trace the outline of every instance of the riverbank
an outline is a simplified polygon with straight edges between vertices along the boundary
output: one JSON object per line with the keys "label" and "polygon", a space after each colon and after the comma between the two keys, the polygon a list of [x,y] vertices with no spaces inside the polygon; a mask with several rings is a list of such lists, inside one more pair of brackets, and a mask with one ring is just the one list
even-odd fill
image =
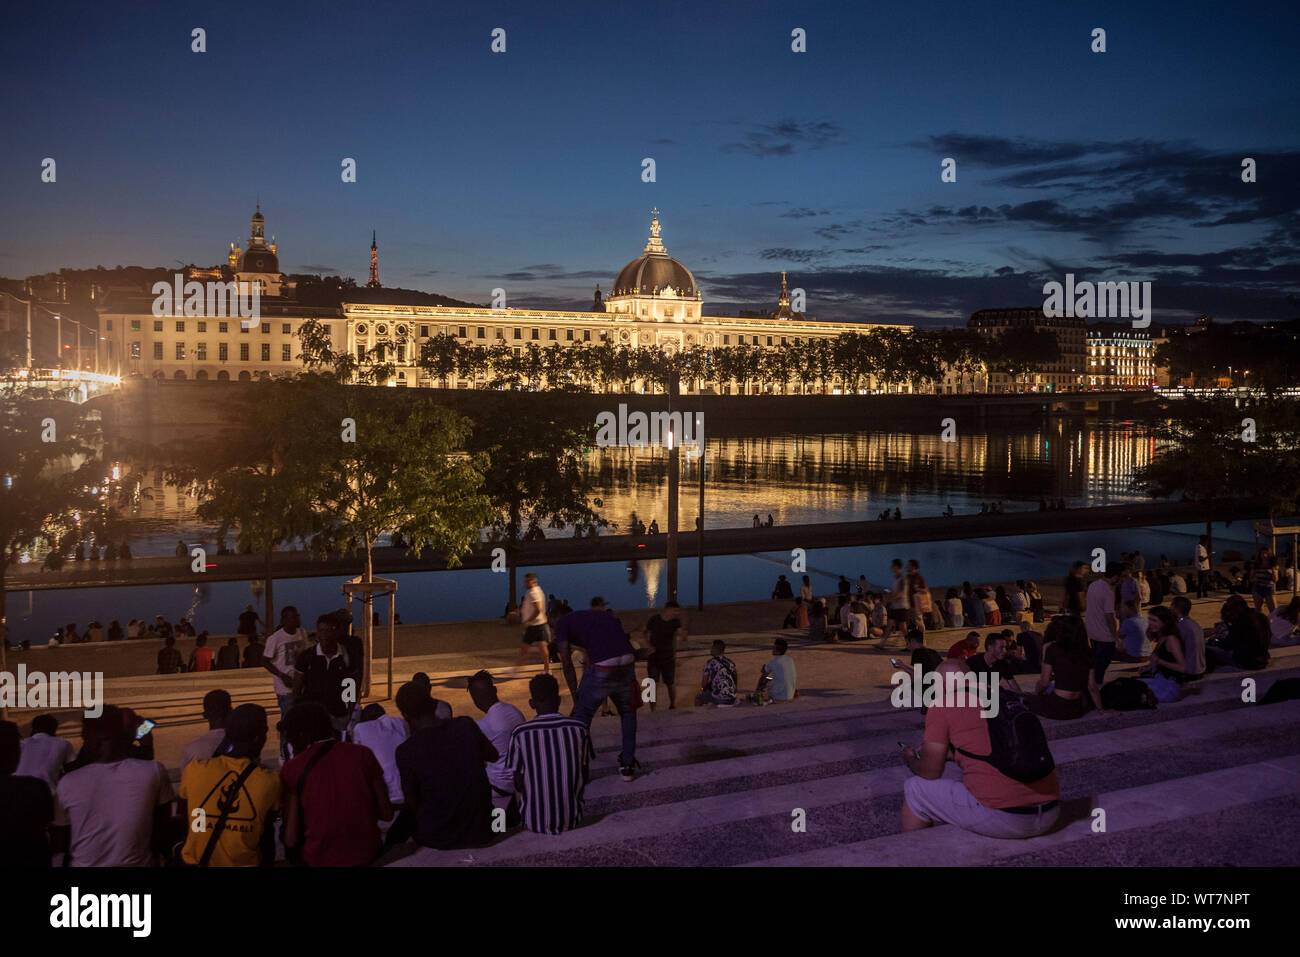
{"label": "riverbank", "polygon": [[[1020,511],[879,521],[704,529],[704,556],[920,543],[1087,531],[1144,528],[1204,521],[1204,507],[1195,502],[1157,502],[1054,511]],[[7,592],[130,585],[199,584],[224,581],[251,581],[265,578],[265,559],[258,555],[219,555],[207,553],[204,572],[193,572],[191,557],[143,558],[128,561],[70,562],[56,572],[31,564],[14,566],[4,581]],[[520,567],[634,561],[666,558],[667,534],[653,536],[603,535],[598,538],[551,538],[519,545],[516,564]],[[361,563],[360,557],[321,559],[301,551],[280,551],[272,555],[272,571],[276,579],[356,576]],[[374,569],[378,575],[447,570],[447,562],[431,551],[412,556],[402,548],[380,547],[374,550]],[[1242,500],[1215,508],[1216,522],[1258,519],[1267,514],[1263,506]],[[497,543],[482,543],[463,558],[461,568],[471,570],[492,568]],[[699,556],[699,534],[683,531],[678,534],[678,557],[691,558]]]}

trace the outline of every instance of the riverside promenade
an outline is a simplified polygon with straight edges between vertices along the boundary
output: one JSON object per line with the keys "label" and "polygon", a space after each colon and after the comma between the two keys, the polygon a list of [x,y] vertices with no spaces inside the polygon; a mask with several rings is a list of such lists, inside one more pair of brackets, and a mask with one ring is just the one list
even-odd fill
{"label": "riverside promenade", "polygon": [[[1205,506],[1191,502],[1157,502],[1054,511],[1014,511],[996,515],[960,514],[953,517],[905,517],[901,520],[704,529],[705,557],[809,549],[856,547],[1197,523],[1205,521]],[[190,557],[140,558],[127,561],[70,562],[58,571],[44,570],[34,563],[12,567],[4,582],[9,591],[227,581],[246,581],[266,577],[263,555],[216,555],[215,550],[208,552],[205,572],[192,572]],[[667,549],[667,534],[653,536],[605,535],[595,538],[555,537],[519,545],[516,564],[520,567],[626,561],[665,558]],[[359,557],[320,559],[301,551],[273,552],[272,567],[275,578],[351,577],[358,573]],[[379,547],[374,550],[374,565],[377,575],[444,570],[447,564],[432,552],[412,556],[403,548]],[[1216,506],[1215,522],[1260,519],[1267,514],[1263,507],[1247,500]],[[464,557],[460,568],[489,569],[497,543],[485,542]],[[683,558],[698,557],[700,546],[696,531],[678,534],[678,555]]]}

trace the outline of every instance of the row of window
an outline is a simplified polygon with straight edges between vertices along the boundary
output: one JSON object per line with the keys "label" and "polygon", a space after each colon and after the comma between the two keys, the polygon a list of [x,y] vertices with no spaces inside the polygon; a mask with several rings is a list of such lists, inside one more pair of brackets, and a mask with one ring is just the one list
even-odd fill
{"label": "row of window", "polygon": [[[777,338],[781,346],[790,345],[789,337],[767,335],[765,339],[768,346],[775,346]],[[457,326],[457,338],[469,339],[469,327]],[[480,339],[488,338],[487,327],[475,327],[475,338]],[[497,327],[493,329],[495,339],[504,341],[506,329]],[[548,341],[558,341],[558,329],[548,329]],[[515,327],[512,331],[514,340],[524,339],[522,328]],[[565,341],[576,341],[574,329],[565,330]],[[735,345],[746,345],[746,335],[737,334],[735,338]],[[540,340],[540,329],[534,327],[531,331],[531,340],[535,341]],[[722,338],[724,347],[732,345],[732,334],[724,334]],[[591,330],[581,330],[583,342],[591,342]],[[756,346],[761,344],[761,336],[751,335],[749,344]],[[421,325],[421,337],[429,337],[429,326]],[[601,341],[608,339],[608,330],[600,330],[598,334]],[[795,337],[792,344],[797,346],[804,344],[801,338]]]}
{"label": "row of window", "polygon": [[[196,344],[194,356],[195,361],[208,361],[208,343],[201,342]],[[219,361],[227,361],[229,357],[229,343],[222,342],[217,344],[217,357]],[[174,359],[183,362],[187,356],[184,342],[175,342],[174,347]],[[260,359],[264,362],[271,362],[272,347],[268,342],[260,345]],[[285,362],[292,362],[292,348],[289,343],[281,344],[280,361]],[[133,340],[130,344],[130,358],[137,360],[142,356],[141,342]],[[164,343],[155,341],[153,345],[153,360],[162,361],[164,357]],[[250,345],[246,343],[239,343],[239,361],[250,361]]]}
{"label": "row of window", "polygon": [[[245,327],[241,321],[236,319],[229,321],[218,321],[216,331],[220,333],[227,333],[232,322],[239,326],[241,332],[250,333],[252,328]],[[142,332],[142,319],[130,319],[130,332]],[[293,335],[292,323],[285,322],[280,324],[280,335]],[[186,330],[186,320],[179,319],[174,321],[174,331],[183,334]],[[155,319],[153,323],[153,331],[159,333],[164,331],[165,320]],[[269,322],[260,322],[260,330],[261,334],[271,334],[273,324]],[[202,333],[208,332],[208,320],[197,320],[197,332]],[[113,319],[106,319],[106,331],[113,331]],[[329,325],[324,325],[323,330],[326,335],[331,334]]]}

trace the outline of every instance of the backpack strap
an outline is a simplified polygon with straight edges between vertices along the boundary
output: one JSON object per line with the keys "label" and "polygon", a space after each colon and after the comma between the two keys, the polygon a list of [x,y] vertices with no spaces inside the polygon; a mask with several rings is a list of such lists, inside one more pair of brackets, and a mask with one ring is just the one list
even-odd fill
{"label": "backpack strap", "polygon": [[231,785],[229,799],[218,798],[218,806],[220,814],[202,854],[198,866],[207,867],[214,852],[220,836],[226,826],[230,814],[234,805],[234,800],[250,775],[258,766],[258,760],[250,758],[248,764]]}

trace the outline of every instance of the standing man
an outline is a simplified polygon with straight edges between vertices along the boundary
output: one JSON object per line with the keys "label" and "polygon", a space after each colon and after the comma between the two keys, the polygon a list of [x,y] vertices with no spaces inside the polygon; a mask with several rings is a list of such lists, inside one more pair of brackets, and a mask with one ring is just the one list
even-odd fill
{"label": "standing man", "polygon": [[515,665],[516,670],[523,664],[528,654],[529,645],[534,644],[538,646],[544,673],[550,674],[549,633],[546,610],[546,597],[538,582],[535,574],[529,572],[525,577],[525,594],[519,610],[521,623],[525,626],[522,641]]}
{"label": "standing man", "polygon": [[[619,756],[619,773],[624,781],[633,780],[640,765],[635,756],[636,740],[636,715],[632,704],[635,682],[635,652],[620,622],[606,606],[603,598],[594,597],[588,610],[576,611],[564,616],[558,624],[556,635],[564,677],[576,704],[572,715],[589,729],[594,714],[606,697],[612,698],[620,716],[622,728],[622,749]],[[568,644],[583,648],[588,661],[580,686],[577,681]]]}
{"label": "standing man", "polygon": [[335,614],[323,614],[317,620],[317,646],[299,652],[295,662],[293,689],[295,705],[310,702],[319,703],[329,715],[331,724],[339,737],[348,727],[352,710],[359,695],[359,684],[357,678],[359,663],[352,661],[348,651],[341,646],[338,622]]}
{"label": "standing man", "polygon": [[248,636],[256,635],[258,631],[258,625],[264,624],[262,620],[255,610],[253,605],[249,604],[244,612],[238,616],[238,634]]}
{"label": "standing man", "polygon": [[[646,635],[653,650],[647,662],[647,675],[654,682],[663,681],[667,688],[670,710],[675,709],[675,655],[678,638],[686,638],[686,630],[680,616],[680,609],[677,601],[667,600],[663,611],[649,618],[646,627]],[[651,697],[650,710],[655,711],[657,695]]]}
{"label": "standing man", "polygon": [[910,559],[907,564],[906,580],[909,597],[909,623],[911,627],[924,631],[926,617],[932,612],[931,599],[926,581],[919,569],[919,562],[915,559]]}
{"label": "standing man", "polygon": [[[302,628],[299,611],[293,606],[285,606],[282,610],[279,629],[268,638],[259,663],[273,676],[273,685],[282,720],[293,704],[294,667],[298,656],[306,648],[308,636]],[[288,757],[287,738],[280,734],[280,752],[282,764]]]}
{"label": "standing man", "polygon": [[888,626],[882,641],[882,646],[888,642],[896,629],[905,639],[910,605],[907,580],[902,561],[897,558],[891,561],[892,582],[888,595]]}
{"label": "standing man", "polygon": [[1200,536],[1195,552],[1195,563],[1197,594],[1197,598],[1207,598],[1211,554],[1208,550],[1208,536]]}
{"label": "standing man", "polygon": [[1115,609],[1115,585],[1128,569],[1127,565],[1120,564],[1113,567],[1108,566],[1107,571],[1090,584],[1086,594],[1085,625],[1093,650],[1094,677],[1098,686],[1103,684],[1106,671],[1114,656],[1118,631],[1118,622]]}
{"label": "standing man", "polygon": [[1177,621],[1182,643],[1186,673],[1190,676],[1202,676],[1206,669],[1206,645],[1202,627],[1190,617],[1191,603],[1184,595],[1172,599],[1170,607]]}

